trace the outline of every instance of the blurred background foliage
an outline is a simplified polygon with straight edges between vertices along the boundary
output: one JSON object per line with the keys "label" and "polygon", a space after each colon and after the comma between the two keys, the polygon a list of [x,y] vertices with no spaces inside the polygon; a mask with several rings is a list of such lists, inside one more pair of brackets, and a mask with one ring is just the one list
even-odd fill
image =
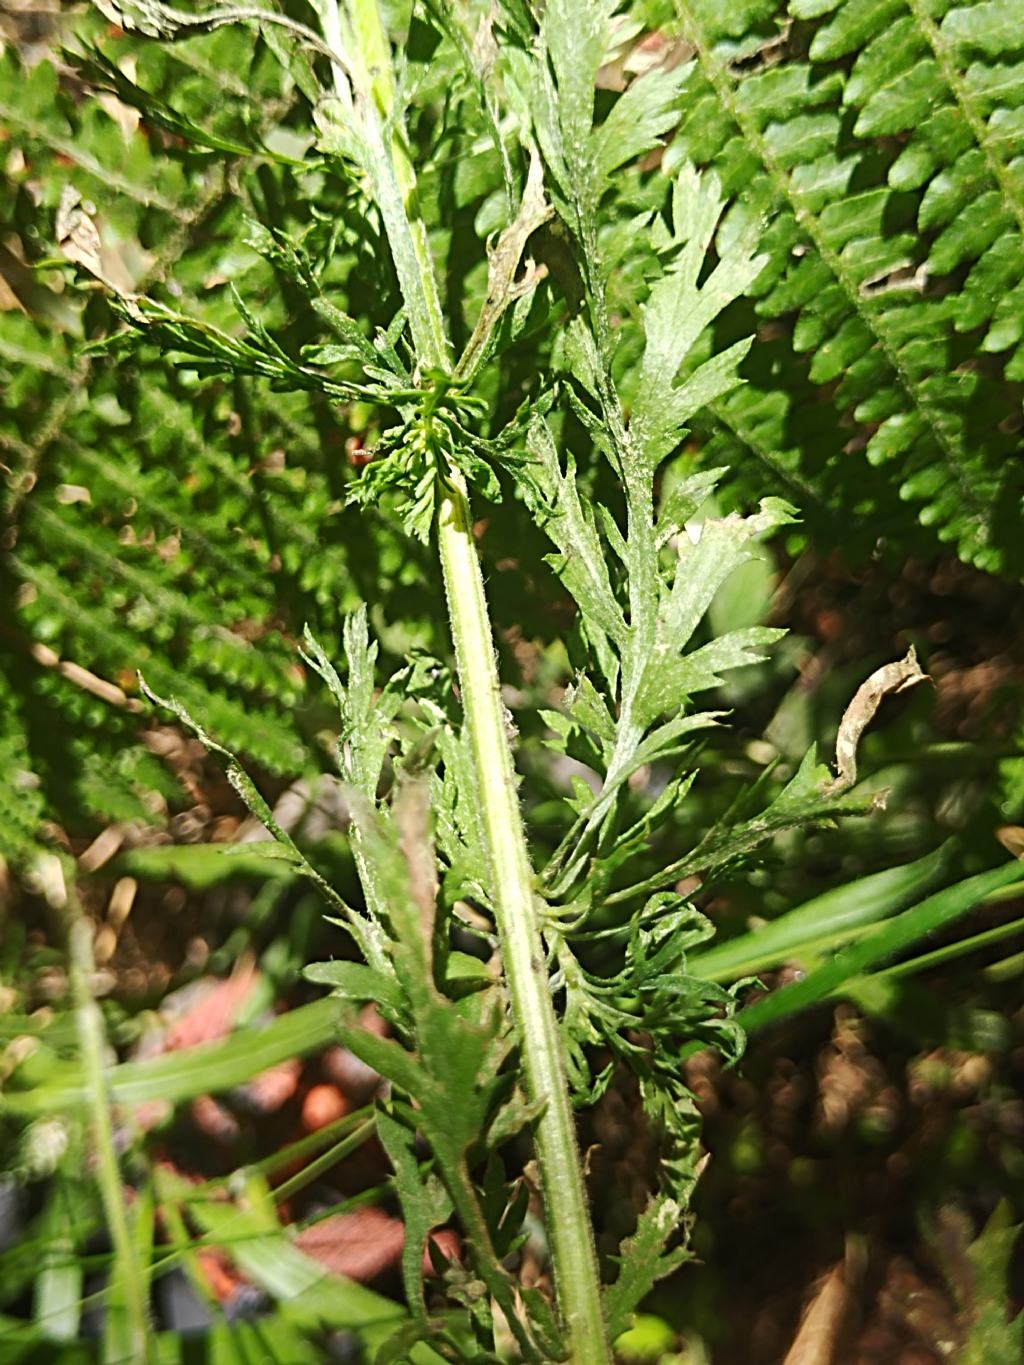
{"label": "blurred background foliage", "polygon": [[[63,934],[29,868],[44,848],[76,859],[85,913],[95,922],[96,991],[134,1103],[162,1095],[179,1107],[130,1139],[138,1196],[158,1204],[175,1266],[155,1284],[207,1284],[206,1323],[278,1302],[282,1311],[209,1338],[211,1359],[230,1359],[244,1332],[271,1333],[278,1360],[356,1349],[348,1333],[389,1310],[322,1287],[323,1261],[287,1262],[277,1199],[252,1185],[253,1218],[226,1289],[195,1263],[198,1231],[217,1209],[157,1181],[156,1155],[207,1181],[321,1131],[331,1151],[351,1135],[302,1118],[318,1087],[349,1095],[331,1071],[330,1022],[297,977],[312,956],[340,952],[313,896],[271,860],[215,764],[142,702],[135,674],[182,700],[223,743],[244,755],[279,816],[344,892],[355,894],[344,823],[319,739],[331,716],[296,651],[305,622],[330,649],[346,611],[365,600],[388,664],[410,652],[449,657],[432,558],[382,511],[346,506],[346,489],[376,437],[360,407],[170,368],[154,345],[95,357],[82,346],[118,329],[106,288],[147,294],[233,334],[248,309],[291,355],[330,338],[254,225],[300,240],[328,295],[371,326],[389,324],[399,302],[376,286],[385,249],[366,202],[314,147],[308,70],[278,62],[273,33],[234,27],[163,46],[129,38],[87,9],[5,1],[0,58],[0,461],[0,849],[4,858],[2,1066],[10,1097],[3,1135],[1,1330],[16,1359],[93,1358],[76,1338],[102,1332],[103,1237],[97,1196],[75,1168],[84,1138],[75,1118],[45,1128],[55,1095],[75,1104]],[[685,850],[753,778],[783,782],[811,742],[830,745],[844,707],[867,674],[915,643],[935,684],[889,702],[864,745],[860,772],[889,808],[835,830],[781,836],[756,865],[731,870],[704,897],[722,942],[836,887],[944,848],[944,881],[984,872],[1024,846],[1021,398],[1024,381],[1024,32],[1015,0],[791,0],[645,0],[602,73],[604,101],[654,69],[674,74],[680,116],[659,160],[712,167],[729,197],[723,232],[760,231],[767,264],[707,344],[755,334],[741,387],[704,414],[674,470],[726,465],[721,511],[777,491],[799,507],[802,523],[724,587],[712,610],[714,631],[768,621],[791,630],[770,662],[739,673],[722,692],[733,725],[710,739],[683,821],[664,836]],[[1019,1360],[1007,1313],[1024,1298],[1024,1257],[1011,1234],[1024,1217],[1024,1017],[1018,988],[1024,960],[1011,888],[970,917],[973,952],[936,937],[920,970],[863,977],[848,999],[754,1036],[739,1073],[701,1052],[688,1063],[712,1158],[698,1190],[697,1265],[666,1283],[622,1350],[624,1359],[774,1363],[800,1347],[802,1310],[847,1327],[845,1354],[793,1360]],[[465,341],[485,294],[487,235],[502,224],[502,187],[458,110],[478,97],[425,7],[393,6],[413,96],[411,130],[455,341]],[[568,776],[546,749],[540,712],[561,694],[571,613],[532,525],[514,500],[475,508],[537,843]],[[613,1089],[587,1123],[605,1247],[629,1230],[654,1160],[627,1089]],[[637,357],[634,277],[663,206],[646,162],[620,170],[605,251],[620,289],[623,389]],[[147,1096],[144,1040],[184,987],[249,981],[226,1012],[218,1057],[198,1069],[168,1048]],[[366,1154],[338,1162],[287,1211],[296,1224],[383,1203],[384,1165]],[[487,374],[497,428],[554,357],[529,329]],[[549,272],[541,305],[572,310],[575,280],[557,231],[536,243]],[[288,1063],[295,1087],[261,1129],[244,1086]],[[772,986],[828,957],[821,945],[762,976]],[[182,1327],[171,1290],[154,1288],[161,1325]],[[198,1104],[209,1091],[222,1096],[227,1135]],[[231,840],[256,851],[223,861],[208,846]],[[388,1265],[357,1277],[392,1289]],[[979,1305],[994,1295],[1004,1310],[985,1323]],[[259,1042],[229,1029],[259,1018]],[[586,468],[586,434],[569,428]]]}

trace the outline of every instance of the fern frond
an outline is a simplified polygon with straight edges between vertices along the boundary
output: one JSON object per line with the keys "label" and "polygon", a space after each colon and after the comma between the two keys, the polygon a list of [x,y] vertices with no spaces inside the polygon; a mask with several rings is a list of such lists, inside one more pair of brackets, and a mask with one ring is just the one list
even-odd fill
{"label": "fern frond", "polygon": [[[11,605],[12,632],[0,645],[33,701],[30,723],[9,712],[0,728],[0,740],[25,752],[13,770],[41,765],[46,798],[35,797],[24,826],[43,813],[78,822],[87,811],[101,818],[145,815],[130,776],[114,782],[119,765],[151,761],[132,741],[138,718],[74,684],[76,667],[133,694],[140,666],[159,689],[178,693],[232,745],[269,772],[293,775],[312,765],[298,637],[307,620],[329,640],[359,598],[385,597],[417,574],[416,552],[354,512],[343,513],[346,424],[326,399],[271,394],[256,382],[194,389],[185,374],[171,381],[156,351],[141,347],[130,359],[82,356],[79,344],[119,326],[94,281],[61,261],[57,210],[70,186],[95,229],[102,275],[127,292],[151,288],[215,326],[238,329],[231,284],[297,347],[316,335],[268,263],[236,246],[257,195],[263,215],[299,233],[335,234],[337,270],[349,268],[366,245],[345,246],[341,227],[285,223],[278,203],[305,200],[259,173],[268,162],[282,179],[297,173],[296,158],[265,151],[264,136],[301,153],[287,124],[298,94],[294,81],[251,33],[220,31],[166,49],[109,37],[89,14],[76,20],[76,35],[91,54],[84,71],[117,94],[97,97],[63,65],[45,60],[23,67],[13,49],[0,54],[0,113],[10,134],[0,190],[20,245],[0,261],[15,303],[0,315],[0,369],[7,399],[0,417],[0,458],[4,463],[2,591]],[[252,142],[227,163],[186,145],[171,124],[174,112],[190,119],[206,142]],[[85,726],[90,743],[69,746],[64,773],[40,741],[58,729],[76,736]],[[142,125],[129,102],[149,92],[168,118]],[[364,551],[378,531],[387,566],[372,588],[362,578],[381,557]],[[33,661],[33,640],[62,665],[48,670]]]}
{"label": "fern frond", "polygon": [[[718,420],[750,449],[770,452],[784,465],[783,482],[809,484],[826,508],[852,505],[838,495],[852,462],[863,485],[856,518],[876,535],[895,536],[897,498],[911,503],[927,533],[954,544],[962,558],[989,570],[1019,570],[1024,560],[1009,522],[1016,520],[1024,480],[1009,460],[1016,445],[1024,329],[1017,301],[1024,277],[1021,168],[1007,131],[1021,120],[1020,42],[1000,5],[927,6],[919,0],[866,6],[859,0],[808,0],[725,8],[705,0],[678,0],[681,27],[697,55],[685,93],[677,153],[716,167],[733,199],[732,225],[765,219],[769,262],[750,291],[768,337],[782,328],[793,352],[806,357],[805,383],[767,384],[755,351],[745,370],[750,383],[720,402]],[[799,430],[801,410],[816,402],[829,415],[817,430]]]}

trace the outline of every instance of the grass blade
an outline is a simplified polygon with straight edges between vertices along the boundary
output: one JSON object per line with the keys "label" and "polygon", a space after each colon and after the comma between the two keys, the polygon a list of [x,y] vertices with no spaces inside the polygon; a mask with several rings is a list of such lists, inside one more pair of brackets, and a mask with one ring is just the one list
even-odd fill
{"label": "grass blade", "polygon": [[[341,1008],[337,1001],[327,998],[282,1014],[264,1029],[239,1031],[220,1043],[199,1046],[141,1061],[124,1063],[105,1070],[106,1093],[114,1104],[132,1105],[156,1099],[178,1102],[209,1093],[216,1093],[244,1083],[253,1076],[292,1057],[307,1055],[336,1040]],[[54,1072],[46,1083],[26,1092],[7,1091],[3,1096],[0,1109],[19,1116],[31,1116],[84,1107],[93,1101],[88,1082],[82,1079],[78,1065],[67,1064]]]}
{"label": "grass blade", "polygon": [[940,881],[950,857],[950,844],[944,844],[938,850],[912,863],[875,874],[834,889],[782,915],[771,923],[687,958],[690,971],[704,979],[719,982],[732,981],[832,947],[856,935],[858,931],[905,908]]}
{"label": "grass blade", "polygon": [[788,1017],[820,1001],[841,993],[846,985],[869,968],[892,957],[921,939],[946,927],[969,912],[991,892],[1024,878],[1024,864],[1015,861],[966,879],[930,897],[839,952],[835,957],[803,978],[760,1000],[741,1012],[740,1019],[749,1033]]}

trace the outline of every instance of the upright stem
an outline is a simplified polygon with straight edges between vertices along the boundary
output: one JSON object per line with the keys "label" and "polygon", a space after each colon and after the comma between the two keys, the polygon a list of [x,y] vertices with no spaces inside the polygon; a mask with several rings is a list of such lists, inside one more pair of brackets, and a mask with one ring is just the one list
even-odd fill
{"label": "upright stem", "polygon": [[491,867],[492,891],[505,971],[531,1099],[544,1105],[536,1130],[536,1145],[559,1305],[567,1326],[572,1360],[580,1365],[603,1365],[610,1357],[602,1311],[596,1257],[559,1034],[534,903],[533,880],[501,700],[495,654],[481,570],[472,535],[469,506],[462,478],[453,474],[439,516],[439,547],[463,701]]}
{"label": "upright stem", "polygon": [[405,304],[417,356],[421,364],[444,370],[450,369],[450,356],[426,226],[419,211],[416,171],[408,154],[403,121],[393,115],[396,92],[389,39],[380,17],[379,0],[350,0],[353,50],[351,57],[369,155],[369,168],[375,195],[391,249]]}
{"label": "upright stem", "polygon": [[[439,548],[467,730],[470,740],[490,866],[492,892],[505,972],[530,1098],[543,1106],[536,1126],[536,1146],[557,1295],[573,1365],[610,1365],[611,1357],[601,1303],[599,1274],[559,1033],[535,905],[533,879],[500,692],[493,638],[464,478],[452,468],[443,491],[437,523]],[[349,0],[352,42],[349,55],[372,156],[383,155],[388,161],[373,172],[387,203],[378,200],[406,303],[415,350],[421,363],[448,371],[451,363],[443,327],[443,315],[425,227],[417,208],[415,171],[408,156],[401,121],[395,115],[390,46],[382,24],[378,0]]]}

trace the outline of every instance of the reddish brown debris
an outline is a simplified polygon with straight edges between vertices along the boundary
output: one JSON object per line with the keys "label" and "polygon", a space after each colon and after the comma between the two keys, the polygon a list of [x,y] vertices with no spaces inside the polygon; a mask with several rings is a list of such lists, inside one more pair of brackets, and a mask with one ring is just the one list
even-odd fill
{"label": "reddish brown debris", "polygon": [[[401,1221],[371,1205],[352,1212],[334,1215],[311,1225],[297,1234],[294,1245],[334,1273],[363,1283],[399,1266],[404,1243],[405,1229]],[[431,1235],[431,1240],[445,1259],[457,1259],[461,1248],[458,1236],[452,1229],[441,1229]],[[424,1274],[434,1274],[432,1261],[426,1247],[423,1256]]]}
{"label": "reddish brown debris", "polygon": [[303,1128],[310,1133],[325,1127],[343,1117],[351,1111],[352,1105],[338,1087],[328,1084],[321,1084],[311,1087],[303,1101],[301,1119]]}

